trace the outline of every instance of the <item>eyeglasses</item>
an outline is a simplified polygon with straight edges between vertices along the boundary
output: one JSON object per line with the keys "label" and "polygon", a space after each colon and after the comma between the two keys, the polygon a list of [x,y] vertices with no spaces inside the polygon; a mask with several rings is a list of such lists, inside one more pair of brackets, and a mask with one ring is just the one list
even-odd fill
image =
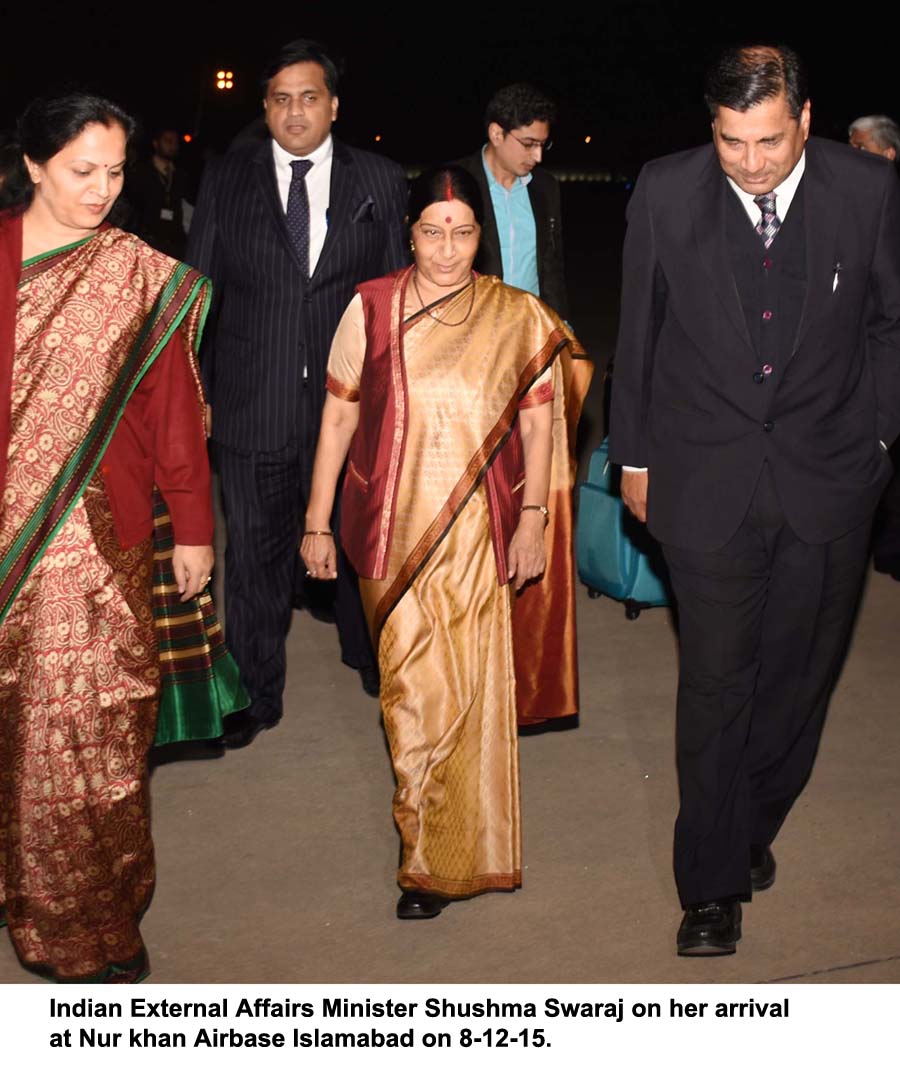
{"label": "eyeglasses", "polygon": [[529,139],[523,140],[510,131],[506,132],[512,137],[524,148],[529,151],[537,149],[543,151],[547,151],[551,149],[553,145],[553,140],[549,138],[545,140]]}

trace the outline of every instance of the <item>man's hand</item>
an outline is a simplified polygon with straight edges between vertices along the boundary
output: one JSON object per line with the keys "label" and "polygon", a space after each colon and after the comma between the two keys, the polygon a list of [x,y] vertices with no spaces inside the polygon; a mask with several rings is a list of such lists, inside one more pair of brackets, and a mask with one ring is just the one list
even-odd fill
{"label": "man's hand", "polygon": [[638,520],[645,523],[647,516],[648,471],[627,471],[623,469],[621,475],[621,496],[624,504]]}
{"label": "man's hand", "polygon": [[187,601],[200,593],[209,581],[214,562],[213,546],[192,546],[176,544],[172,555],[173,569],[181,601]]}

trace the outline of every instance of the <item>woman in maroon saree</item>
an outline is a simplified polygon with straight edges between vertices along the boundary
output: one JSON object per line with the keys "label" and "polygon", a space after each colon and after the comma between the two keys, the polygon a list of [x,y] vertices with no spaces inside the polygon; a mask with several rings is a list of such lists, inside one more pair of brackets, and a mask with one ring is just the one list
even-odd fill
{"label": "woman in maroon saree", "polygon": [[154,739],[160,679],[159,649],[154,624],[153,486],[158,486],[166,501],[174,532],[171,591],[186,600],[204,591],[212,566],[212,521],[200,385],[193,356],[208,301],[208,285],[200,275],[103,222],[121,189],[126,145],[133,123],[117,106],[84,93],[34,102],[20,120],[23,173],[5,178],[0,226],[0,780],[0,912],[22,964],[55,981],[128,982],[145,977],[149,965],[137,924],[154,890],[154,864],[149,822],[147,752]]}

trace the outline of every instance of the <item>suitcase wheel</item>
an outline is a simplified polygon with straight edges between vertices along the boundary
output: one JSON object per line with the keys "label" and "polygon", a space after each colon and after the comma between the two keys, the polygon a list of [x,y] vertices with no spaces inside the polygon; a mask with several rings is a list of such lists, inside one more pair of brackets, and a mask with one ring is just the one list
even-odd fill
{"label": "suitcase wheel", "polygon": [[593,600],[598,599],[601,595],[599,591],[589,586],[587,589],[588,598]]}
{"label": "suitcase wheel", "polygon": [[636,620],[640,616],[641,610],[641,606],[637,603],[631,600],[626,600],[625,605],[625,612],[626,618],[630,621]]}

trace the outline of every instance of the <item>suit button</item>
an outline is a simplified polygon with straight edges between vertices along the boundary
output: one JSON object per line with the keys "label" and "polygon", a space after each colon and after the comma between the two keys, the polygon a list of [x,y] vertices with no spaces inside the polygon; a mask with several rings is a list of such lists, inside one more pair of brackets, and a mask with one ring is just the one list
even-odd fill
{"label": "suit button", "polygon": [[763,320],[768,321],[772,319],[773,315],[772,310],[765,310],[762,314]]}
{"label": "suit button", "polygon": [[310,303],[312,302],[312,298],[311,294],[308,293],[310,292],[306,292],[303,297],[304,304],[305,303]]}
{"label": "suit button", "polygon": [[775,424],[772,420],[767,420],[763,425],[763,430],[766,432],[771,432],[775,429]]}
{"label": "suit button", "polygon": [[773,264],[771,258],[765,257],[762,263],[763,267],[767,270],[771,268]]}
{"label": "suit button", "polygon": [[760,371],[755,371],[752,376],[755,383],[759,384],[763,383],[765,379],[765,375]]}

